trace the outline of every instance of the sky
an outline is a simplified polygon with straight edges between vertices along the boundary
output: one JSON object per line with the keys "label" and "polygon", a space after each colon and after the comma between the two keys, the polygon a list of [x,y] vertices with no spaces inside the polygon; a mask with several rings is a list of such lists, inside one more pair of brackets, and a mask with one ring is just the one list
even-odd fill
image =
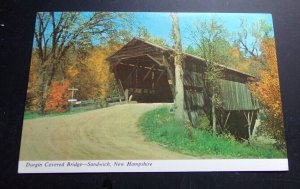
{"label": "sky", "polygon": [[[179,26],[180,30],[183,49],[192,44],[192,42],[189,37],[190,33],[190,28],[198,21],[203,21],[213,19],[217,20],[219,24],[220,23],[227,29],[229,33],[237,33],[240,29],[240,19],[246,19],[248,24],[250,28],[253,23],[257,23],[259,20],[263,20],[273,28],[272,15],[270,14],[244,13],[177,13],[179,22]],[[147,29],[151,36],[160,38],[166,41],[167,45],[172,46],[173,42],[171,36],[172,25],[172,21],[169,13],[165,12],[134,12],[133,15],[134,25],[135,29],[133,28],[136,35],[138,25],[139,26],[143,26]],[[81,14],[84,18],[89,16],[92,13],[88,12],[82,12]],[[46,33],[50,36],[51,32],[51,28],[46,29]],[[92,40],[95,44],[99,44],[99,40],[93,39]],[[54,14],[58,17],[61,12],[57,12]],[[249,38],[249,44],[255,38]],[[274,36],[273,30],[270,36]],[[35,42],[33,46],[36,46]],[[47,33],[48,29],[50,31]]]}
{"label": "sky", "polygon": [[[179,26],[182,40],[183,47],[188,46],[191,42],[189,38],[190,29],[197,20],[202,21],[209,20],[213,18],[218,21],[231,33],[237,33],[240,29],[240,19],[246,19],[249,26],[250,26],[254,23],[256,23],[260,20],[265,20],[273,29],[272,14],[243,13],[178,13]],[[171,32],[171,20],[170,13],[158,13],[140,12],[133,14],[137,25],[141,25],[147,28],[150,34],[157,37],[167,40],[167,44],[173,44],[170,36]],[[273,30],[270,36],[274,36]]]}

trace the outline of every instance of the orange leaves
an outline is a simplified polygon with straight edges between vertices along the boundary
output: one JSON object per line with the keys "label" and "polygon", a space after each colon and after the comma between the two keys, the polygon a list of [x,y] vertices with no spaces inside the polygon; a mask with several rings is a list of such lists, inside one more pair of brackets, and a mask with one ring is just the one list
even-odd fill
{"label": "orange leaves", "polygon": [[276,74],[273,76],[277,76],[278,77],[277,57],[276,56],[275,43],[274,39],[266,39],[262,41],[261,46],[261,50],[263,53],[263,55],[267,62],[269,66],[269,68],[271,72],[271,74]]}
{"label": "orange leaves", "polygon": [[37,53],[34,52],[32,53],[31,62],[29,76],[28,88],[27,89],[26,108],[27,110],[36,111],[37,109],[37,104],[38,98],[37,94],[38,88],[38,78],[37,74],[38,70],[38,60]]}
{"label": "orange leaves", "polygon": [[70,82],[66,80],[64,80],[60,82],[53,81],[51,86],[50,89],[48,98],[46,104],[45,111],[48,112],[63,112],[67,110],[68,102],[69,97],[70,99],[70,91],[68,91],[68,89],[70,86]]}
{"label": "orange leaves", "polygon": [[275,43],[274,38],[267,38],[262,41],[260,49],[262,53],[261,57],[263,61],[267,66],[266,68],[260,69],[259,74],[260,80],[255,83],[250,83],[250,88],[252,92],[260,101],[265,108],[264,114],[267,116],[261,122],[266,126],[262,128],[264,130],[275,139],[278,147],[284,147],[285,142],[284,139],[284,135],[282,111],[281,96],[279,82],[278,70],[277,63]]}
{"label": "orange leaves", "polygon": [[269,39],[264,39],[261,44],[261,49],[263,58],[266,63],[268,67],[269,68],[259,71],[259,75],[261,79],[258,83],[250,84],[250,87],[255,96],[257,97],[270,112],[275,118],[282,119],[281,98],[278,73],[277,60],[276,53],[275,42],[273,38],[267,38]]}

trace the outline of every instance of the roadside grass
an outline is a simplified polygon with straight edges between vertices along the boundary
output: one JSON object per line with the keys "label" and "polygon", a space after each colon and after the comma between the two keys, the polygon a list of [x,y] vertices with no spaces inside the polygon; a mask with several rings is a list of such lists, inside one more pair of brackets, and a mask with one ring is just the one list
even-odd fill
{"label": "roadside grass", "polygon": [[139,119],[139,125],[147,140],[158,142],[163,146],[175,151],[194,156],[199,156],[203,158],[219,158],[268,158],[286,158],[286,154],[273,147],[268,146],[264,147],[252,146],[240,143],[229,137],[222,135],[214,135],[208,131],[187,127],[177,123],[169,112],[169,107],[164,107],[146,113]]}
{"label": "roadside grass", "polygon": [[55,113],[50,113],[43,115],[33,112],[27,111],[24,112],[24,120],[33,119],[48,117],[53,117],[57,116],[70,115],[84,112],[89,111],[94,109],[77,109],[75,110],[65,112]]}
{"label": "roadside grass", "polygon": [[[110,104],[106,107],[98,107],[94,105],[90,106],[81,107],[79,108],[75,108],[71,111],[61,112],[54,112],[48,113],[44,115],[42,115],[38,113],[29,111],[25,111],[24,114],[24,120],[30,119],[34,119],[48,117],[61,116],[66,115],[70,115],[74,114],[81,113],[89,111],[98,109],[105,108],[113,106],[123,104],[118,102],[116,103],[108,103]],[[133,101],[132,101],[131,103],[137,103]]]}

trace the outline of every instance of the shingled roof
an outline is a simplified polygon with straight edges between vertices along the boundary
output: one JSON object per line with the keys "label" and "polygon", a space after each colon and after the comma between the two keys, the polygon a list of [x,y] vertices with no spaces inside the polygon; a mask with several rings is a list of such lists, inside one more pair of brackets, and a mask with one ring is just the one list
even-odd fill
{"label": "shingled roof", "polygon": [[[143,39],[134,37],[136,38],[134,38],[126,44],[120,49],[109,57],[107,59],[109,60],[114,58],[118,53],[118,52],[122,51],[122,49],[129,45],[138,41],[142,42],[149,45],[162,51],[165,51],[170,53],[174,53],[174,49],[164,46],[158,45]],[[215,64],[227,71],[236,73],[242,75],[246,77],[249,77],[254,78],[254,76],[250,74],[233,68],[217,63],[214,62],[214,64]],[[192,59],[199,60],[199,62],[204,63],[205,63],[206,60],[204,58],[200,57],[187,53],[183,52],[184,56],[188,57]]]}

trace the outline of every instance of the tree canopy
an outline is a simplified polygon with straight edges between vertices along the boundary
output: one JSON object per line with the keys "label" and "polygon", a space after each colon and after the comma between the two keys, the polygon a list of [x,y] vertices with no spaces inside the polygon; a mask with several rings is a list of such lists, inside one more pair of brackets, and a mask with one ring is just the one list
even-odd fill
{"label": "tree canopy", "polygon": [[97,39],[101,42],[107,41],[113,37],[117,32],[116,27],[114,27],[114,20],[118,15],[117,13],[103,12],[88,13],[84,15],[78,12],[63,12],[59,13],[49,12],[37,12],[36,27],[34,35],[38,60],[38,87],[37,91],[39,95],[38,101],[39,111],[42,115],[44,113],[47,100],[49,93],[49,89],[53,81],[57,79],[66,78],[65,70],[67,70],[70,63],[67,58],[68,54],[71,49],[76,51],[82,54],[93,46],[93,40]]}

